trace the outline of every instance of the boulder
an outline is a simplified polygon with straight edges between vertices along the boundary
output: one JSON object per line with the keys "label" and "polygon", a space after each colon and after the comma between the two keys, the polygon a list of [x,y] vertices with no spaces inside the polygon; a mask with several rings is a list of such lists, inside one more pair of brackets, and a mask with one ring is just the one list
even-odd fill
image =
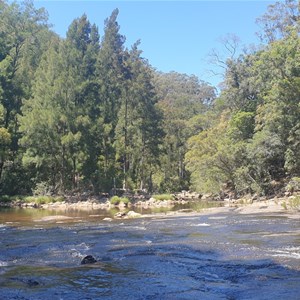
{"label": "boulder", "polygon": [[83,265],[86,264],[93,264],[97,262],[97,261],[92,255],[88,255],[84,257],[81,261],[82,266]]}

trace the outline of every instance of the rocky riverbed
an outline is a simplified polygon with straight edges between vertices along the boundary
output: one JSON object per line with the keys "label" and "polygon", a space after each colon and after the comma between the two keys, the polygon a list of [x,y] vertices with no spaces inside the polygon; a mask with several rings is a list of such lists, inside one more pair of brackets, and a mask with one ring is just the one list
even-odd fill
{"label": "rocky riverbed", "polygon": [[[300,221],[298,212],[286,213],[284,207],[274,201],[268,200],[246,205],[230,203],[224,207],[210,208],[200,211],[179,210],[156,214],[143,214],[141,218],[129,219],[112,219],[109,210],[78,210],[70,209],[63,211],[40,209],[7,208],[0,210],[0,231],[1,235],[0,252],[0,299],[6,300],[15,299],[32,300],[51,299],[55,300],[64,299],[78,300],[83,299],[251,299],[295,300],[299,299],[300,287]],[[88,259],[92,264],[82,264]]]}

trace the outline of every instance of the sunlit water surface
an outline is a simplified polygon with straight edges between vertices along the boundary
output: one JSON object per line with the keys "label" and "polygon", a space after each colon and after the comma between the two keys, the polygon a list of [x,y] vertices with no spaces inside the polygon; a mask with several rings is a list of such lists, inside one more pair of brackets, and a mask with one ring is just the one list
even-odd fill
{"label": "sunlit water surface", "polygon": [[[284,215],[242,215],[232,212],[206,215],[202,213],[178,215],[154,215],[132,220],[119,220],[103,221],[105,217],[111,216],[115,212],[93,211],[84,211],[55,212],[24,209],[20,210],[0,210],[0,299],[42,299],[73,299],[264,299],[300,299],[300,219],[288,217]],[[92,255],[100,262],[92,265],[79,265],[85,255]],[[73,218],[46,221],[45,217],[56,214],[65,215]]]}

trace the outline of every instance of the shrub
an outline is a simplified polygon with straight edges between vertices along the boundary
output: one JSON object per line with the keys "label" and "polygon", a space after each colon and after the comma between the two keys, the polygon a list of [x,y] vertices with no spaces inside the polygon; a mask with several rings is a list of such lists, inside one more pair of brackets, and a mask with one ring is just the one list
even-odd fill
{"label": "shrub", "polygon": [[24,198],[24,196],[18,196],[20,195],[13,196],[5,195],[1,195],[0,198],[0,202],[5,203],[13,202],[14,201],[23,200]]}
{"label": "shrub", "polygon": [[119,202],[124,202],[122,203],[126,204],[130,203],[130,200],[126,197],[113,196],[110,200],[110,203],[114,205],[117,205],[121,203]]}
{"label": "shrub", "polygon": [[25,198],[25,202],[30,203],[34,203],[39,205],[44,204],[46,204],[52,202],[52,199],[48,196],[40,196],[36,197],[32,196],[29,196]]}

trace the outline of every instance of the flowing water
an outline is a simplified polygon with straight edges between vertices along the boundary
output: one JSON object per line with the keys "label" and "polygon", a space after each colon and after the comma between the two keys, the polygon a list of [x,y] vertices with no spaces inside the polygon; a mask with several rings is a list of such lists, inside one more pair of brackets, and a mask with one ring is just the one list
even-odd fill
{"label": "flowing water", "polygon": [[[68,212],[69,219],[52,218],[54,211],[24,210],[0,210],[0,300],[13,299],[49,299],[53,300],[66,299],[204,299],[300,299],[300,219],[288,217],[284,215],[241,215],[231,211],[215,214],[192,213],[181,215],[154,215],[132,220],[118,220],[104,221],[105,212]],[[99,262],[91,265],[80,265],[81,259],[87,255],[93,255]]]}

